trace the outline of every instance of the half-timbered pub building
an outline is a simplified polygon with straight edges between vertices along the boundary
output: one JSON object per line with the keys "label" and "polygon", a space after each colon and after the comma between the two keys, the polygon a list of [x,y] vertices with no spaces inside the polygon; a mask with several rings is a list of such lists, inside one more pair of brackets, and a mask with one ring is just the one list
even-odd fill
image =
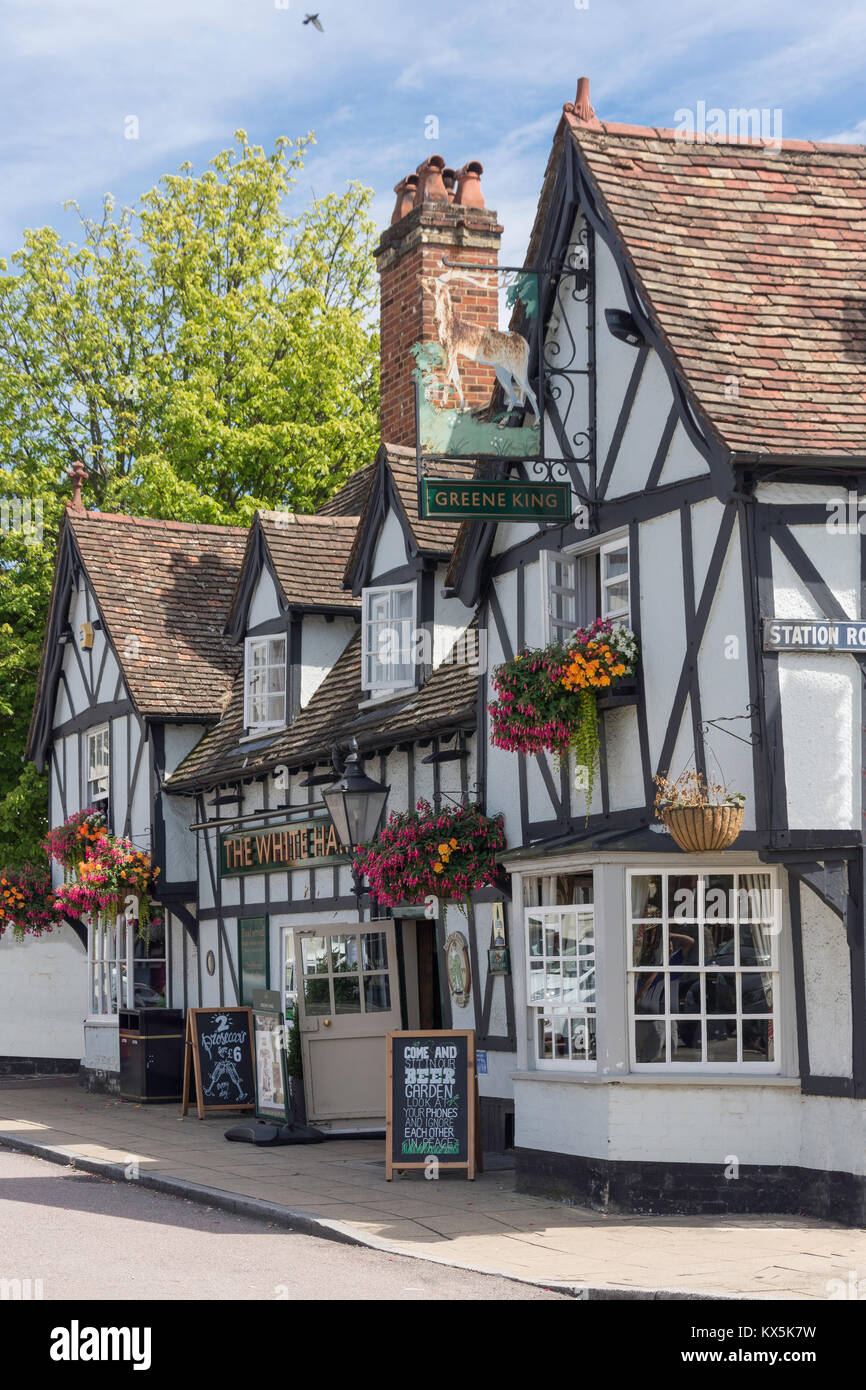
{"label": "half-timbered pub building", "polygon": [[[655,1211],[791,1210],[856,1222],[866,1214],[866,965],[864,953],[862,626],[866,555],[857,506],[866,486],[866,164],[861,147],[677,137],[672,131],[601,124],[583,82],[556,129],[526,261],[540,276],[534,364],[543,389],[544,469],[571,482],[572,521],[436,520],[420,516],[412,349],[437,333],[428,280],[445,266],[494,267],[502,228],[481,197],[477,164],[452,177],[437,156],[397,186],[397,207],[377,252],[382,291],[382,447],[315,516],[260,511],[248,531],[97,514],[77,494],[64,521],[29,755],[50,772],[52,824],[79,806],[102,804],[112,827],[150,850],[160,867],[165,930],[147,945],[71,921],[48,941],[1,945],[5,1054],[80,1058],[90,1084],[110,1084],[117,1068],[117,1010],[124,1000],[188,1006],[248,1002],[253,987],[276,988],[299,1019],[308,1120],[324,1129],[379,1130],[384,1117],[384,1034],[392,1028],[474,1027],[485,1147],[515,1149],[519,1186],[597,1205]],[[466,906],[379,908],[357,890],[320,792],[343,766],[354,739],[366,774],[389,788],[387,810],[472,799],[506,819],[500,877]],[[574,758],[510,753],[492,742],[488,709],[496,665],[606,617],[626,623],[639,644],[635,677],[599,701],[599,763],[589,806]],[[684,852],[654,813],[654,776],[692,768],[745,797],[744,827],[729,849]],[[452,296],[478,324],[497,325],[497,291],[481,278]],[[477,361],[461,374],[468,409],[489,400],[494,374]],[[469,989],[452,988],[444,945],[455,932],[465,938]],[[39,968],[49,979],[44,1032],[26,983]],[[488,954],[503,921],[511,973],[488,973]],[[473,478],[473,462],[456,460],[435,469],[455,483]],[[385,660],[376,641],[383,624],[406,636]],[[535,465],[500,459],[500,476],[530,477]]]}

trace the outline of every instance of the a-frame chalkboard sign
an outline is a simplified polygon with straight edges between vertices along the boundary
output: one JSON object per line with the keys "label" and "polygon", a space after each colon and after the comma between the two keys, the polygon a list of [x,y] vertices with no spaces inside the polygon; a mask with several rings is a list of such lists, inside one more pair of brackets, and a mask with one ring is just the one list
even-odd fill
{"label": "a-frame chalkboard sign", "polygon": [[474,1180],[477,1166],[478,1112],[475,1043],[474,1030],[410,1031],[389,1032],[387,1042],[386,1179],[391,1181],[394,1170],[428,1169],[434,1159],[437,1169],[465,1169],[468,1180]]}
{"label": "a-frame chalkboard sign", "polygon": [[194,1076],[198,1119],[203,1119],[207,1110],[255,1110],[255,1100],[252,1027],[252,1011],[249,1007],[229,1006],[215,1009],[195,1008],[187,1011],[182,1114],[186,1115],[189,1109],[191,1072]]}

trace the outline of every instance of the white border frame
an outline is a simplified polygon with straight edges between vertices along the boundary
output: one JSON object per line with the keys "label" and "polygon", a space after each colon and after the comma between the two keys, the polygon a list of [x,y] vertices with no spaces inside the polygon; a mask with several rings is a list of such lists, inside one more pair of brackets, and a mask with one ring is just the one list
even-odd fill
{"label": "white border frame", "polygon": [[418,629],[418,603],[417,582],[413,581],[404,584],[384,585],[373,585],[362,589],[361,652],[361,690],[375,693],[414,689],[417,685],[417,670],[413,671],[412,679],[407,681],[395,681],[372,683],[367,680],[367,660],[369,654],[367,644],[367,631],[370,621],[370,600],[374,595],[389,594],[400,592],[412,592],[412,612],[410,621],[413,638]]}
{"label": "white border frame", "polygon": [[[280,729],[288,726],[288,634],[284,632],[249,636],[245,638],[244,655],[244,728],[247,734],[252,736],[274,729]],[[252,644],[266,644],[283,639],[285,646],[284,671],[284,704],[285,716],[283,720],[255,723],[250,723],[249,655]],[[268,661],[265,669],[268,670],[272,664]],[[265,691],[266,700],[270,692]]]}

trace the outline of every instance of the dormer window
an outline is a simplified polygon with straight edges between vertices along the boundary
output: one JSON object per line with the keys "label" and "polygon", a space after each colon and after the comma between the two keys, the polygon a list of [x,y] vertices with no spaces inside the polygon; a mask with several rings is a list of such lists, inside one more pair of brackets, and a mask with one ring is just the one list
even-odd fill
{"label": "dormer window", "polygon": [[109,796],[110,748],[109,727],[107,723],[87,731],[86,736],[86,759],[87,777],[85,806],[101,809],[107,815]]}
{"label": "dormer window", "polygon": [[245,727],[251,731],[285,726],[286,720],[286,636],[259,638],[248,638],[246,642],[245,665]]}
{"label": "dormer window", "polygon": [[363,636],[362,686],[364,690],[377,694],[396,689],[413,687],[416,683],[415,642],[416,616],[416,585],[410,585],[363,589]]}

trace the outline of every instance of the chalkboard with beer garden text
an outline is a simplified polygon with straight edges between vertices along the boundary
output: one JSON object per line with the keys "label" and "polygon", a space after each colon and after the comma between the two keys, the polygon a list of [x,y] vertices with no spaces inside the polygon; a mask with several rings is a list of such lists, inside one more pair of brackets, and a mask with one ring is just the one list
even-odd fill
{"label": "chalkboard with beer garden text", "polygon": [[465,1168],[469,1179],[475,1178],[477,1089],[475,1066],[475,1039],[473,1030],[445,1030],[428,1032],[402,1031],[387,1034],[387,1071],[386,1179],[390,1180],[394,1170],[430,1167],[433,1160],[438,1168]]}
{"label": "chalkboard with beer garden text", "polygon": [[249,1007],[228,1006],[214,1009],[196,1008],[187,1011],[187,1040],[183,1087],[183,1115],[188,1111],[191,1069],[194,1077],[198,1118],[203,1118],[208,1109],[254,1109],[255,1105],[252,1024],[252,1011]]}

